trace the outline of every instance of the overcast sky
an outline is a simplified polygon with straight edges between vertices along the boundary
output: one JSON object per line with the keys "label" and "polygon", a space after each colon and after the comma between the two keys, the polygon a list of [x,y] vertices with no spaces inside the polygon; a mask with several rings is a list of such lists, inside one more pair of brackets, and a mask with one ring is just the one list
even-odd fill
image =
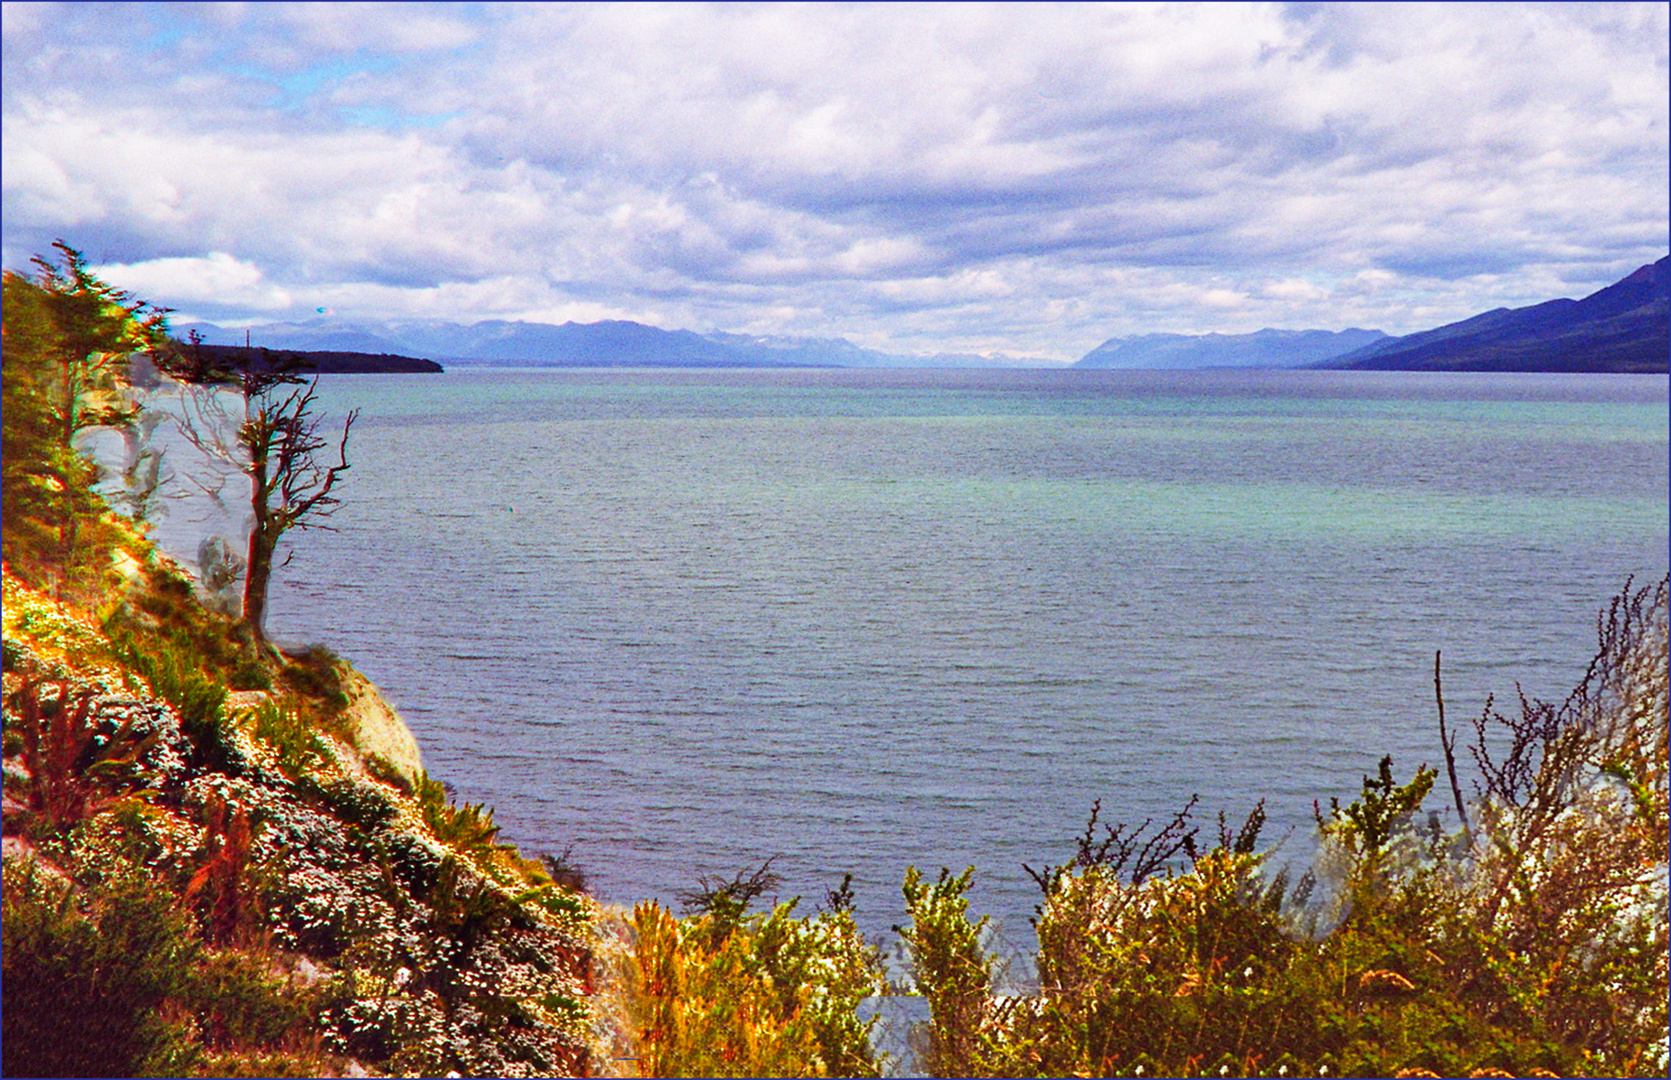
{"label": "overcast sky", "polygon": [[109,279],[181,314],[231,325],[304,318],[583,321],[622,317],[669,328],[829,336],[896,351],[999,351],[1069,361],[1114,335],[1294,328],[1419,330],[1489,309],[1588,293],[1668,253],[1667,4],[1085,5],[34,4],[4,3],[4,266],[18,270],[59,236],[85,251]]}

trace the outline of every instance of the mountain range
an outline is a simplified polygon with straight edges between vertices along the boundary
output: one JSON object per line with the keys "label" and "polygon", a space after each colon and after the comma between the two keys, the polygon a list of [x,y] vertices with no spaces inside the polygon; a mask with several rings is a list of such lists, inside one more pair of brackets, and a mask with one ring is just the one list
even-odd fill
{"label": "mountain range", "polygon": [[1160,369],[1242,367],[1275,368],[1307,366],[1388,340],[1388,335],[1378,330],[1350,329],[1341,331],[1264,329],[1253,333],[1234,335],[1212,333],[1201,335],[1159,333],[1109,339],[1077,361],[1075,368]]}
{"label": "mountain range", "polygon": [[[1317,367],[1380,370],[1429,370],[1666,373],[1670,354],[1668,256],[1583,299],[1557,299],[1523,308],[1500,308],[1431,330],[1395,338],[1377,330],[1263,330],[1246,334],[1151,334],[1107,339],[1073,365],[1080,368],[1164,369]],[[456,364],[613,367],[840,367],[847,368],[1056,366],[1046,362],[1013,357],[964,354],[904,355],[866,349],[842,338],[762,336],[663,329],[629,321],[551,324],[491,319],[467,325],[436,320],[349,324],[325,318],[251,327],[251,340],[262,347],[294,351],[427,358]],[[246,332],[197,323],[205,343],[241,345]]]}
{"label": "mountain range", "polygon": [[[328,318],[298,322],[274,323],[250,328],[251,343],[273,349],[308,352],[328,351],[427,357],[452,364],[609,367],[1021,367],[1030,362],[1001,355],[992,357],[968,354],[900,355],[865,349],[841,338],[779,337],[669,330],[628,321],[552,324],[491,320],[466,325],[435,320],[414,320],[376,324],[344,324]],[[195,323],[205,343],[241,346],[246,331]]]}
{"label": "mountain range", "polygon": [[1316,366],[1368,370],[1437,370],[1474,371],[1666,373],[1671,355],[1671,293],[1668,289],[1668,257],[1642,267],[1620,281],[1579,300],[1557,299],[1519,309],[1496,309],[1437,329],[1379,342],[1326,361]]}
{"label": "mountain range", "polygon": [[1075,367],[1106,368],[1310,367],[1373,370],[1666,373],[1671,352],[1671,332],[1668,328],[1668,258],[1644,266],[1618,282],[1580,300],[1558,299],[1518,309],[1500,308],[1427,331],[1396,337],[1375,330],[1299,331],[1265,329],[1251,334],[1155,334],[1109,339],[1077,362]]}

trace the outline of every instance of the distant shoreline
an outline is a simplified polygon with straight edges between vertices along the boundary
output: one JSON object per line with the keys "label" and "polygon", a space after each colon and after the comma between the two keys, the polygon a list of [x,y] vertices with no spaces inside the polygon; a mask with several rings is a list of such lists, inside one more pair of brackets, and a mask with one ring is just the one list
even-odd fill
{"label": "distant shoreline", "polygon": [[[261,354],[276,360],[294,358],[300,360],[300,370],[321,374],[427,374],[444,372],[444,367],[434,360],[391,354],[377,354],[356,352],[285,349],[263,349],[257,346]],[[200,344],[196,348],[213,359],[235,362],[242,361],[249,350],[242,346]]]}

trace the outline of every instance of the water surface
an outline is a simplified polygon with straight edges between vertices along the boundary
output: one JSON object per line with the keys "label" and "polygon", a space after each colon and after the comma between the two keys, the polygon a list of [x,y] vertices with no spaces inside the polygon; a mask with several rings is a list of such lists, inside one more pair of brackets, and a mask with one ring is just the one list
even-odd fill
{"label": "water surface", "polygon": [[278,636],[329,642],[385,688],[421,741],[427,766],[469,801],[492,804],[508,838],[538,852],[569,847],[606,899],[668,898],[703,874],[729,876],[769,858],[808,907],[852,870],[863,924],[877,932],[900,919],[903,869],[978,866],[972,908],[1000,916],[1009,939],[1024,946],[1036,891],[1021,866],[1064,860],[1094,798],[1108,821],[1162,818],[1199,792],[1205,821],[1268,799],[1270,836],[1303,835],[1314,801],[1349,795],[1387,752],[1401,776],[1438,756],[1431,680],[1434,649],[1444,649],[1451,719],[1476,714],[1487,692],[1564,694],[1590,659],[1595,611],[1630,575],[1657,580],[1667,564],[1667,386],[1665,378],[1292,372],[583,371],[327,378],[320,395],[327,410],[362,407],[337,533],[296,534],[296,558],[275,584],[270,629]]}

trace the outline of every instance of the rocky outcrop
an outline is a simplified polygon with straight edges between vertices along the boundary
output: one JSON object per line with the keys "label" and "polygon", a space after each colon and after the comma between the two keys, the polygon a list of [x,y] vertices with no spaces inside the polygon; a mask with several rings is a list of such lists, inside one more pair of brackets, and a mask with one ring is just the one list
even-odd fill
{"label": "rocky outcrop", "polygon": [[349,701],[340,716],[356,750],[368,758],[374,756],[388,763],[410,781],[414,781],[423,771],[420,748],[415,736],[380,692],[364,675],[351,668],[344,668],[342,688]]}

